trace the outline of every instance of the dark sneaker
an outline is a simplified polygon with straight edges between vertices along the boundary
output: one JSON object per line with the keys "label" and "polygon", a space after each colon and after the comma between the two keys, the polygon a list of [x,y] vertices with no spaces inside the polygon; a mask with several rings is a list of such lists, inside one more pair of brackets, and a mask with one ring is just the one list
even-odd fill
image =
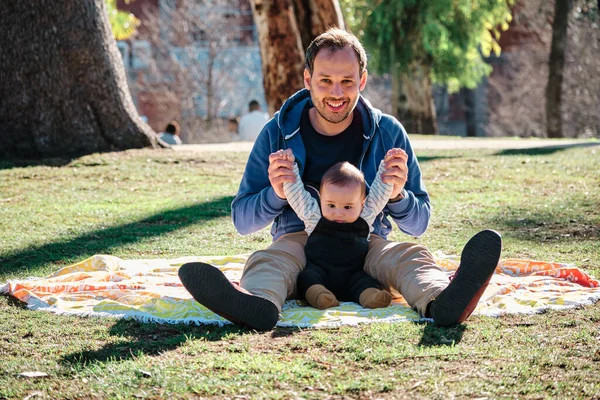
{"label": "dark sneaker", "polygon": [[459,267],[447,288],[441,292],[439,296],[430,303],[429,311],[436,325],[445,326],[460,324],[468,318],[476,307],[479,300],[489,283],[500,258],[502,243],[500,234],[491,230],[485,230],[478,233],[469,240],[462,252]]}
{"label": "dark sneaker", "polygon": [[231,283],[219,269],[209,264],[197,262],[191,262],[181,266],[178,273],[182,283],[195,300],[210,310],[232,322],[258,330],[271,330],[277,323],[279,316],[279,311],[274,303],[264,298],[253,295],[237,285]]}

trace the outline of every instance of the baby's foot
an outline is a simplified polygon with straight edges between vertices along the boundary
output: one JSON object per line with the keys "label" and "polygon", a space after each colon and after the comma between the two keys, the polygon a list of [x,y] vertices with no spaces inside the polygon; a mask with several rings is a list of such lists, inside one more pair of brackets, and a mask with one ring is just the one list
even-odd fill
{"label": "baby's foot", "polygon": [[392,298],[391,294],[386,291],[375,288],[369,288],[364,290],[361,294],[359,298],[359,302],[363,308],[383,308],[388,306],[391,304]]}
{"label": "baby's foot", "polygon": [[305,297],[307,302],[312,306],[321,310],[337,306],[339,305],[339,302],[333,293],[326,288],[322,285],[312,285],[306,292]]}

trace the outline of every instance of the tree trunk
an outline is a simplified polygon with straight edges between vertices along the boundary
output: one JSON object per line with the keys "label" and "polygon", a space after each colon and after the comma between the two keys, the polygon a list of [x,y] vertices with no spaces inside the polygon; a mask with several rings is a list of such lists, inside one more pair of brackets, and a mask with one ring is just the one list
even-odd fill
{"label": "tree trunk", "polygon": [[565,58],[565,49],[567,40],[568,18],[570,10],[570,0],[555,0],[555,11],[552,26],[552,37],[551,50],[549,62],[549,70],[548,81],[546,89],[546,110],[547,136],[550,138],[559,138],[563,137],[561,109],[562,111],[562,87]]}
{"label": "tree trunk", "polygon": [[475,93],[474,89],[461,88],[460,93],[463,101],[464,113],[466,129],[466,137],[477,137],[477,129],[475,109]]}
{"label": "tree trunk", "polygon": [[312,40],[327,29],[334,26],[344,28],[343,19],[338,0],[251,0],[255,24],[257,26],[263,67],[264,87],[269,112],[272,116],[288,97],[303,87],[304,52]]}
{"label": "tree trunk", "polygon": [[296,18],[296,23],[299,28],[302,44],[302,48],[306,49],[313,39],[331,27],[337,27],[345,30],[343,18],[338,0],[293,0],[294,11]]}
{"label": "tree trunk", "polygon": [[260,46],[265,93],[269,114],[273,115],[288,97],[303,87],[304,53],[292,5],[292,0],[251,0],[254,18],[258,31],[259,46]]}
{"label": "tree trunk", "polygon": [[104,0],[32,0],[7,2],[0,8],[0,25],[2,29],[0,40],[0,132],[2,139],[0,154],[14,157],[35,158],[54,156],[74,156],[91,153],[144,147],[157,143],[151,128],[140,120],[130,95],[121,58],[110,29]]}
{"label": "tree trunk", "polygon": [[215,64],[217,55],[216,46],[216,42],[210,42],[208,52],[207,74],[206,83],[207,81],[206,90],[206,102],[207,106],[206,111],[206,119],[208,128],[210,128],[212,124],[213,116],[214,112],[213,108],[214,98],[215,97],[213,79],[214,81]]}
{"label": "tree trunk", "polygon": [[416,63],[411,66],[409,74],[392,74],[392,92],[394,109],[399,120],[404,126],[408,133],[423,134],[438,134],[437,118],[435,108],[432,91],[432,85],[429,76],[429,71],[427,67]]}

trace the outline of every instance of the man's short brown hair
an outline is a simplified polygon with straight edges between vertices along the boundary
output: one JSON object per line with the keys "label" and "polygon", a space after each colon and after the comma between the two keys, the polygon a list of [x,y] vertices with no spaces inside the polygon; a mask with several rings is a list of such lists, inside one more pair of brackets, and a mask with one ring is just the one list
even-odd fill
{"label": "man's short brown hair", "polygon": [[321,181],[321,187],[328,184],[340,187],[355,185],[359,187],[361,191],[361,196],[364,200],[366,196],[366,184],[363,173],[355,166],[348,162],[338,162],[328,169],[324,174]]}
{"label": "man's short brown hair", "polygon": [[340,28],[330,28],[313,40],[306,50],[305,59],[305,66],[312,77],[314,66],[314,61],[319,51],[326,49],[330,54],[348,47],[352,48],[355,52],[359,63],[359,73],[361,77],[367,66],[367,56],[364,48],[356,36]]}

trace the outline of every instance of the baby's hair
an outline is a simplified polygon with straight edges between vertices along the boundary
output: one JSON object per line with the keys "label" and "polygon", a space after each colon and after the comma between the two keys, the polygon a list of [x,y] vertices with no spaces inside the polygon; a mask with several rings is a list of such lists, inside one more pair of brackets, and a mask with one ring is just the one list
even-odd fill
{"label": "baby's hair", "polygon": [[321,187],[329,184],[340,187],[344,187],[352,185],[355,185],[359,187],[361,191],[361,196],[364,200],[366,196],[366,185],[363,173],[357,168],[349,162],[338,162],[328,169],[323,175],[321,183]]}

